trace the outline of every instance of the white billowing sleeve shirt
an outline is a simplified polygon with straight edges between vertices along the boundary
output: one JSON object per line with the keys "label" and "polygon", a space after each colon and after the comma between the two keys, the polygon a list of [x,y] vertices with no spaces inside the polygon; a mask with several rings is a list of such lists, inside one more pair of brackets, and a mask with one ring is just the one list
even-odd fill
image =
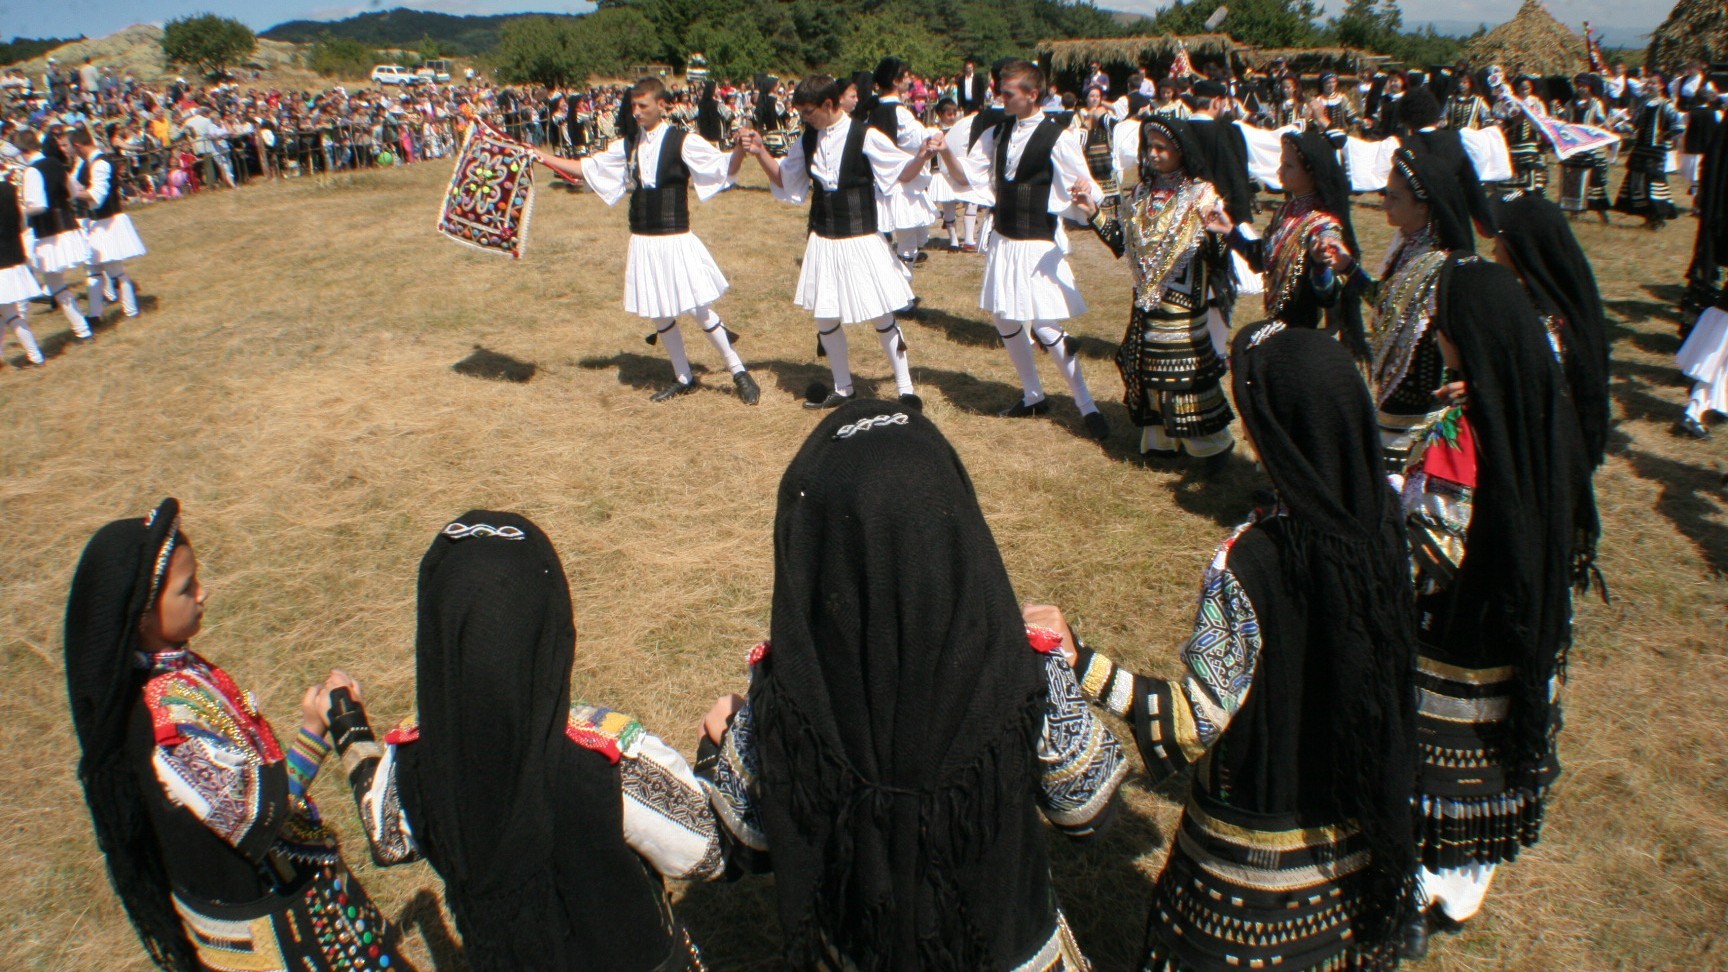
{"label": "white billowing sleeve shirt", "polygon": [[[1048,212],[1083,220],[1088,217],[1073,204],[1076,196],[1094,196],[1092,180],[1079,136],[1073,129],[1066,129],[1058,136],[1052,148],[1052,176]],[[983,134],[961,160],[969,181],[991,184],[999,129],[993,128]],[[1034,131],[1047,117],[1040,111],[1027,118],[1016,119],[1009,135],[1003,179],[1012,179],[1017,173],[1021,158]]]}
{"label": "white billowing sleeve shirt", "polygon": [[[729,185],[730,158],[696,133],[686,132],[680,157],[690,173],[690,184],[699,201],[707,201]],[[616,139],[602,152],[580,160],[583,179],[600,200],[609,206],[614,205],[630,191],[629,166],[624,140]],[[651,130],[644,131],[636,147],[637,172],[642,188],[657,188],[660,154],[670,125],[662,123]]]}
{"label": "white billowing sleeve shirt", "polygon": [[[853,124],[864,124],[846,116],[820,132],[807,174],[802,137],[793,138],[785,157],[780,160],[781,185],[770,184],[774,198],[785,202],[802,203],[808,201],[812,175],[825,190],[833,191],[838,185],[844,149]],[[906,166],[915,157],[902,150],[879,131],[872,129],[867,132],[863,142],[863,152],[869,162],[877,193],[887,193],[893,190]]]}

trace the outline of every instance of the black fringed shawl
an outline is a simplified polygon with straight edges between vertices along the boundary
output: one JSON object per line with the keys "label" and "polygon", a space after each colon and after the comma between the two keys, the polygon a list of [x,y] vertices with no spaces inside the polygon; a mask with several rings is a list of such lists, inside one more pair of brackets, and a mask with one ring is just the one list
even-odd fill
{"label": "black fringed shawl", "polygon": [[1035,806],[1036,748],[1046,689],[1003,564],[959,457],[927,418],[894,402],[864,401],[845,405],[817,426],[784,475],[777,498],[771,654],[759,666],[750,692],[761,761],[762,816],[771,841],[789,967],[810,969],[829,946],[862,971],[981,970],[1012,966],[1049,939],[1055,920],[1042,828]]}
{"label": "black fringed shawl", "polygon": [[1238,333],[1232,356],[1234,392],[1248,435],[1277,492],[1282,514],[1257,522],[1232,548],[1228,563],[1253,602],[1263,644],[1249,699],[1218,745],[1224,760],[1239,738],[1268,749],[1274,758],[1258,761],[1268,775],[1287,777],[1286,784],[1265,781],[1259,789],[1283,793],[1273,801],[1317,825],[1356,821],[1372,855],[1359,887],[1363,910],[1354,921],[1357,944],[1368,951],[1391,943],[1414,907],[1415,847],[1410,814],[1416,767],[1414,678],[1416,623],[1402,510],[1383,473],[1375,407],[1349,353],[1327,334],[1272,323]]}
{"label": "black fringed shawl", "polygon": [[1555,203],[1535,194],[1519,193],[1502,201],[1499,211],[1500,237],[1538,310],[1561,320],[1565,372],[1592,467],[1602,464],[1612,413],[1608,385],[1610,366],[1605,314],[1595,275],[1563,212]]}
{"label": "black fringed shawl", "polygon": [[[1344,242],[1354,260],[1361,260],[1360,248],[1354,229],[1351,211],[1351,192],[1348,178],[1338,158],[1337,150],[1323,132],[1311,129],[1284,134],[1283,140],[1294,146],[1314,180],[1315,193],[1324,211],[1339,221]],[[1358,293],[1347,292],[1339,296],[1339,301],[1325,312],[1329,328],[1338,332],[1349,350],[1360,359],[1367,359],[1370,353]]]}
{"label": "black fringed shawl", "polygon": [[1465,413],[1476,434],[1478,466],[1472,516],[1465,539],[1466,556],[1450,588],[1445,617],[1438,619],[1439,647],[1450,660],[1473,668],[1512,664],[1517,674],[1509,720],[1508,769],[1513,786],[1534,787],[1537,770],[1548,752],[1551,714],[1550,681],[1562,673],[1571,635],[1571,590],[1575,555],[1594,538],[1579,535],[1583,524],[1595,521],[1588,457],[1544,328],[1518,279],[1503,266],[1465,257],[1447,264],[1439,293],[1435,325],[1457,348],[1468,395]]}
{"label": "black fringed shawl", "polygon": [[482,972],[589,970],[619,972],[656,968],[672,945],[660,903],[661,890],[622,838],[622,797],[618,772],[602,755],[579,747],[566,736],[575,633],[565,572],[549,539],[532,522],[516,514],[474,510],[444,528],[422,560],[419,582],[417,649],[419,740],[400,749],[400,789],[404,809],[428,860],[443,879],[471,967]]}
{"label": "black fringed shawl", "polygon": [[68,601],[64,633],[65,661],[73,722],[82,752],[77,771],[114,887],[153,963],[172,972],[195,972],[200,966],[171,900],[171,889],[160,847],[148,816],[135,769],[124,757],[127,725],[147,673],[136,665],[140,621],[158,598],[173,550],[179,541],[179,504],[171,498],[163,500],[149,518],[116,520],[102,527],[87,544],[75,572]]}

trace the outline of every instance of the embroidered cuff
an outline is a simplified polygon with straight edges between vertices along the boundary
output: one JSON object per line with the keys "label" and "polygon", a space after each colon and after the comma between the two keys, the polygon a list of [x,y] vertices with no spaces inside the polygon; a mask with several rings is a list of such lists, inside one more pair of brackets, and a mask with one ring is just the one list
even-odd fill
{"label": "embroidered cuff", "polygon": [[1134,675],[1103,654],[1080,646],[1075,667],[1083,695],[1120,717],[1128,718],[1132,712],[1134,697],[1133,689]]}
{"label": "embroidered cuff", "polygon": [[332,748],[323,738],[312,734],[302,728],[297,734],[287,756],[287,768],[291,789],[296,796],[303,795],[310,787],[323,761]]}

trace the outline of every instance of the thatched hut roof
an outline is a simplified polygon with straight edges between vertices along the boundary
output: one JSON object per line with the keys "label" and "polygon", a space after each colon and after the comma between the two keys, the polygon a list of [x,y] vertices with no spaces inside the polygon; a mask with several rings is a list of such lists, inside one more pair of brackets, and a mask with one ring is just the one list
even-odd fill
{"label": "thatched hut roof", "polygon": [[1728,60],[1728,5],[1720,0],[1679,0],[1665,20],[1653,34],[1647,54],[1647,62],[1666,75],[1678,74],[1693,60],[1702,60],[1710,64]]}
{"label": "thatched hut roof", "polygon": [[1045,41],[1038,48],[1040,59],[1057,72],[1085,70],[1093,60],[1105,66],[1120,65],[1136,67],[1150,60],[1174,57],[1180,47],[1185,45],[1192,58],[1230,54],[1241,49],[1227,33],[1178,36],[1173,35]]}
{"label": "thatched hut roof", "polygon": [[1583,39],[1560,23],[1539,0],[1525,0],[1515,17],[1466,45],[1462,52],[1462,58],[1478,68],[1498,64],[1508,71],[1544,76],[1568,76],[1586,69],[1587,61]]}
{"label": "thatched hut roof", "polygon": [[1256,70],[1265,70],[1273,61],[1281,58],[1298,74],[1308,74],[1330,71],[1342,74],[1352,74],[1360,67],[1368,68],[1391,61],[1390,57],[1354,47],[1325,47],[1253,48],[1242,55],[1243,62]]}

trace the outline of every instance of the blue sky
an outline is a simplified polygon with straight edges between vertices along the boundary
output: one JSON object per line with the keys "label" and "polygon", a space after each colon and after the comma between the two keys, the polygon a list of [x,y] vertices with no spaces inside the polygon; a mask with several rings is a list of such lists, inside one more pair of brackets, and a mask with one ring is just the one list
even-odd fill
{"label": "blue sky", "polygon": [[[0,32],[6,36],[101,36],[138,22],[158,22],[189,13],[211,11],[240,19],[258,30],[291,19],[339,19],[358,12],[404,6],[456,14],[486,14],[527,11],[581,12],[592,8],[590,3],[565,0],[384,0],[347,3],[339,0],[85,0],[0,0]],[[1635,43],[1665,17],[1673,0],[1546,0],[1549,10],[1575,30],[1586,20],[1609,29],[1611,43]],[[1511,17],[1522,0],[1403,0],[1406,21],[1419,22],[1434,19],[1450,24],[1497,23]],[[1152,14],[1168,0],[1096,0],[1100,7]]]}

